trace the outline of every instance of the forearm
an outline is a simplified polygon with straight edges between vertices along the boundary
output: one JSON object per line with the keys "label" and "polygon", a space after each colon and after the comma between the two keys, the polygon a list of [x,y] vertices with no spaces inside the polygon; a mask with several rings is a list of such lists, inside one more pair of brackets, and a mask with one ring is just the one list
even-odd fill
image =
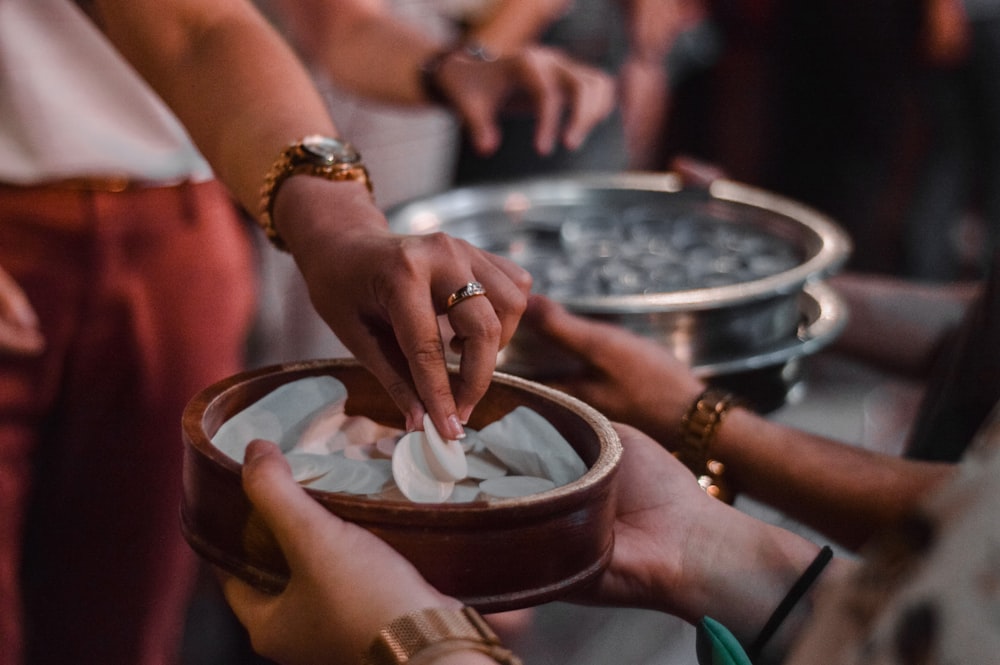
{"label": "forearm", "polygon": [[960,321],[977,288],[973,283],[927,285],[895,278],[844,273],[829,280],[848,304],[849,322],[844,332],[835,343],[835,348],[891,370],[917,374],[926,370],[940,342]]}
{"label": "forearm", "polygon": [[543,32],[569,8],[572,2],[565,0],[506,0],[497,4],[489,15],[469,29],[469,38],[485,46],[489,52],[495,55],[507,55],[535,42]]}
{"label": "forearm", "polygon": [[[794,533],[751,517],[720,502],[714,502],[691,523],[684,525],[684,554],[678,567],[663,558],[662,552],[670,551],[669,539],[677,540],[678,534],[666,529],[661,546],[649,552],[650,559],[639,566],[653,572],[652,587],[658,597],[669,602],[653,607],[695,623],[707,616],[724,624],[747,648],[753,643],[782,601],[820,553],[820,546]],[[795,604],[767,644],[765,651],[781,653],[811,615],[812,601],[824,584],[833,581],[853,566],[850,562],[835,559],[823,568],[817,580]]]}
{"label": "forearm", "polygon": [[305,135],[319,133],[336,135],[336,128],[308,75],[286,43],[249,5],[237,0],[222,0],[211,4],[188,0],[165,3],[154,0],[101,0],[98,4],[105,33],[174,111],[217,174],[249,212],[256,212],[262,179],[282,148]]}
{"label": "forearm", "polygon": [[918,461],[881,454],[779,425],[742,409],[735,409],[727,416],[710,448],[710,456],[725,463],[726,477],[738,491],[776,508],[844,545],[854,548],[860,546],[878,529],[894,523],[910,511],[932,489],[953,473],[953,465]]}
{"label": "forearm", "polygon": [[[391,11],[379,0],[275,0],[285,28],[291,40],[301,51],[308,62],[323,69],[338,85],[357,94],[391,103],[409,105],[427,103],[419,78],[420,66],[434,53],[442,48],[443,44],[391,15]],[[378,77],[371,74],[376,62],[379,70]]]}

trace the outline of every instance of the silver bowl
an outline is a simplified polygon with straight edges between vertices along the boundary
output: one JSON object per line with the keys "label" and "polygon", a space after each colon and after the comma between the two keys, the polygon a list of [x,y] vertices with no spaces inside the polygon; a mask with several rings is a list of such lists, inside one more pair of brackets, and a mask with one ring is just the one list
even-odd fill
{"label": "silver bowl", "polygon": [[[803,290],[841,269],[851,252],[851,240],[839,225],[813,209],[777,195],[728,180],[716,180],[706,188],[685,188],[676,173],[621,173],[539,177],[460,188],[396,206],[386,213],[394,231],[409,233],[444,232],[521,263],[536,277],[535,288],[576,313],[615,323],[659,341],[693,368],[736,368],[742,363],[753,365],[779,348],[794,356],[815,351],[821,343],[803,344],[798,338],[803,319]],[[542,274],[553,265],[584,271],[612,266],[635,236],[636,219],[681,221],[703,237],[737,234],[766,241],[726,249],[728,263],[759,264],[757,251],[780,250],[783,262],[763,262],[773,270],[713,272],[720,257],[685,249],[680,255],[672,248],[675,264],[689,271],[667,287],[647,277],[657,264],[644,255],[630,275],[633,291],[612,284],[603,291],[590,287],[575,289],[576,281],[604,285],[584,272],[574,272],[566,283],[558,284]],[[511,343],[504,370],[541,379],[560,369],[547,350],[519,330]]]}

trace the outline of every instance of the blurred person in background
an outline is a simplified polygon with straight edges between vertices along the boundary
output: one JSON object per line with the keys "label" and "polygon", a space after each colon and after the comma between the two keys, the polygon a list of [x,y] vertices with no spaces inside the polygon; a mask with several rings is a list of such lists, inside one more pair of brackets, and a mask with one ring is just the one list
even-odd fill
{"label": "blurred person in background", "polygon": [[[478,60],[461,47],[465,39],[456,23],[455,3],[446,1],[398,0],[357,3],[364,10],[336,6],[325,0],[256,0],[301,55],[339,126],[364,156],[368,171],[379,184],[376,194],[378,204],[384,211],[401,202],[443,191],[453,184],[462,134],[486,155],[509,140],[503,130],[483,123],[475,80],[494,72],[501,63]],[[291,257],[266,245],[260,249],[261,301],[249,360],[252,365],[343,355],[350,353],[310,306],[307,288]],[[539,70],[539,84],[549,89],[550,109],[539,111],[522,85],[518,104],[537,117],[561,107],[555,104],[559,94],[574,99],[572,113],[592,118],[609,114],[614,103],[612,78],[557,51],[526,42],[505,52],[504,61],[511,63],[540,58],[550,62]],[[366,24],[390,19],[404,31],[405,39],[394,44],[396,67],[381,54],[346,53],[341,44],[371,29]],[[432,104],[406,93],[404,82],[396,81],[396,87],[374,86],[372,64],[377,56],[379,67],[412,75],[415,69],[434,69],[433,78],[443,77]],[[532,153],[542,156],[554,151],[577,151],[588,133],[573,130],[556,140],[536,133],[530,137]],[[561,85],[560,77],[576,86],[572,91]],[[577,124],[565,117],[567,130]],[[453,75],[458,68],[463,78]]]}
{"label": "blurred person in background", "polygon": [[905,276],[926,281],[946,281],[981,276],[988,268],[988,260],[1000,243],[1000,3],[996,0],[925,0],[921,55],[923,63],[920,96],[924,116],[920,161],[911,199],[902,224],[902,271]]}
{"label": "blurred person in background", "polygon": [[534,122],[525,112],[509,111],[501,121],[509,140],[495,154],[484,156],[465,143],[456,172],[457,183],[463,184],[549,173],[591,171],[611,172],[662,168],[661,147],[670,97],[669,57],[680,35],[700,24],[706,17],[701,0],[642,0],[625,2],[614,0],[548,0],[540,3],[527,0],[503,0],[480,3],[477,12],[471,12],[463,19],[464,31],[479,57],[493,58],[532,43],[552,46],[615,77],[618,95],[615,113],[597,129],[578,151],[558,150],[543,156],[531,154],[529,140]]}

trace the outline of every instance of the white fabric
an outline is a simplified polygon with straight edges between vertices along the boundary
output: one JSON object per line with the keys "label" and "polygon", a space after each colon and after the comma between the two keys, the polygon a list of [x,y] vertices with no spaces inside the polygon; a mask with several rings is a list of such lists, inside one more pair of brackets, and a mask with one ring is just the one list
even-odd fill
{"label": "white fabric", "polygon": [[172,113],[71,0],[0,0],[0,182],[27,185],[55,179],[85,176],[117,175],[156,181],[201,180],[210,179],[212,172]]}

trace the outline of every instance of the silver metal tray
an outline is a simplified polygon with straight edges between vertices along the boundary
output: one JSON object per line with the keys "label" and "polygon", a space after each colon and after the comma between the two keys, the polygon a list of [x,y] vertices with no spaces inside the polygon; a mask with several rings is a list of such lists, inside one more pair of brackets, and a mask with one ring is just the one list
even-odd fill
{"label": "silver metal tray", "polygon": [[[401,233],[445,232],[490,251],[519,260],[531,259],[535,247],[561,237],[572,214],[623,214],[641,207],[669,217],[688,216],[702,222],[759,232],[792,246],[796,261],[781,271],[733,283],[627,294],[584,295],[549,292],[544,288],[536,288],[576,313],[619,324],[661,342],[691,366],[717,372],[734,365],[750,365],[798,351],[804,343],[797,338],[802,323],[802,291],[840,269],[850,254],[852,244],[843,229],[824,215],[788,199],[732,181],[716,180],[708,188],[684,189],[677,174],[625,173],[539,177],[456,189],[397,206],[386,213],[392,228]],[[511,348],[532,346],[531,340],[520,340],[517,334]]]}

